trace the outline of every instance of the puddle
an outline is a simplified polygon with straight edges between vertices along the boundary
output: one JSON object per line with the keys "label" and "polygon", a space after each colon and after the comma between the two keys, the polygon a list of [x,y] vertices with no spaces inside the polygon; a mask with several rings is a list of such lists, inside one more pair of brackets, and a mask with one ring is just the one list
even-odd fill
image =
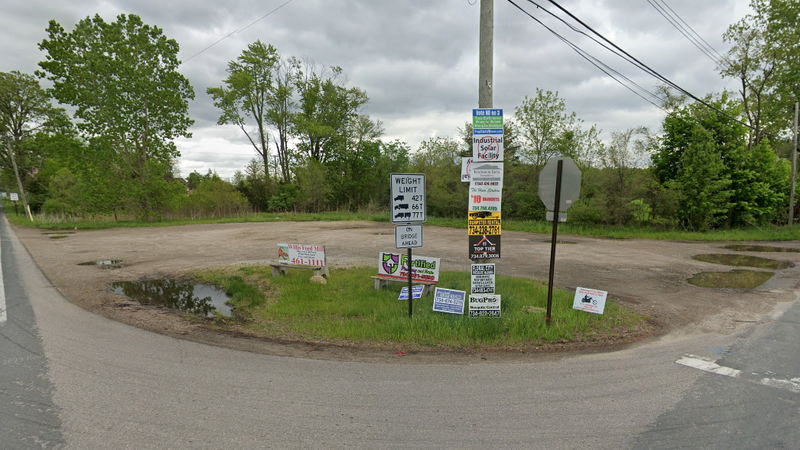
{"label": "puddle", "polygon": [[52,239],[63,239],[68,237],[68,235],[63,235],[59,234],[61,235],[50,235],[49,238]]}
{"label": "puddle", "polygon": [[122,267],[122,261],[117,259],[100,259],[93,261],[89,261],[81,263],[78,263],[78,265],[87,266],[97,266],[104,269],[117,269]]}
{"label": "puddle", "polygon": [[215,311],[225,317],[230,317],[232,313],[232,308],[224,302],[230,299],[225,292],[212,285],[198,284],[185,280],[162,279],[158,280],[124,281],[112,283],[113,293],[124,295],[145,305],[161,306],[203,316],[209,318],[214,317]]}
{"label": "puddle", "polygon": [[747,255],[733,254],[700,254],[692,256],[693,259],[700,261],[726,265],[733,266],[738,266],[751,267],[776,270],[791,267],[793,264],[789,262]]}
{"label": "puddle", "polygon": [[768,252],[800,252],[800,249],[795,248],[779,247],[773,246],[751,245],[735,244],[731,244],[723,247],[723,248],[736,251]]}
{"label": "puddle", "polygon": [[773,274],[772,272],[756,271],[738,269],[728,272],[701,272],[694,275],[687,280],[690,284],[701,287],[712,288],[727,288],[752,289],[759,286],[771,278]]}
{"label": "puddle", "polygon": [[75,231],[71,231],[67,230],[69,231],[48,231],[43,233],[43,234],[48,235],[62,235],[75,234]]}
{"label": "puddle", "polygon": [[[556,243],[559,244],[577,244],[577,242],[576,241],[572,241],[564,240],[557,239]],[[551,243],[551,239],[534,239],[533,242],[538,242]]]}

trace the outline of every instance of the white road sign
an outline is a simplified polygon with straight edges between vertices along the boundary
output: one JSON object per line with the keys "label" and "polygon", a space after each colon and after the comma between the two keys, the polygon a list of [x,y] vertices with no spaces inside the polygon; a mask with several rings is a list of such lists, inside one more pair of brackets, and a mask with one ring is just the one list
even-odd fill
{"label": "white road sign", "polygon": [[425,174],[391,174],[390,178],[391,208],[391,212],[392,222],[396,224],[409,223],[421,223],[425,221],[426,202],[425,189]]}
{"label": "white road sign", "polygon": [[15,202],[19,200],[19,198],[18,193],[13,192],[11,193],[10,194],[10,200]]}
{"label": "white road sign", "polygon": [[598,314],[603,314],[608,292],[604,291],[578,287],[576,291],[573,303],[573,309]]}
{"label": "white road sign", "polygon": [[423,225],[395,225],[395,236],[396,248],[419,248],[423,247]]}

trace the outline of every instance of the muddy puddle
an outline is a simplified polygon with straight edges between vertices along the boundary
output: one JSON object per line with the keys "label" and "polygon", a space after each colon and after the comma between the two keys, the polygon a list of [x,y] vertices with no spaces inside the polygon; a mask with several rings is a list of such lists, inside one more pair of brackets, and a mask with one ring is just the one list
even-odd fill
{"label": "muddy puddle", "polygon": [[738,269],[728,272],[701,272],[694,275],[687,280],[690,284],[701,287],[710,288],[724,288],[747,289],[752,289],[757,287],[764,283],[772,277],[773,272],[755,271]]}
{"label": "muddy puddle", "polygon": [[216,312],[225,317],[232,317],[232,308],[226,303],[230,298],[225,292],[214,286],[205,284],[200,284],[185,280],[160,279],[156,280],[124,281],[112,283],[113,292],[120,295],[124,295],[144,305],[158,306],[186,312],[209,318],[214,317]]}
{"label": "muddy puddle", "polygon": [[755,256],[736,254],[700,254],[692,256],[693,259],[700,261],[732,266],[741,266],[777,270],[787,268],[793,265],[791,262],[777,260]]}

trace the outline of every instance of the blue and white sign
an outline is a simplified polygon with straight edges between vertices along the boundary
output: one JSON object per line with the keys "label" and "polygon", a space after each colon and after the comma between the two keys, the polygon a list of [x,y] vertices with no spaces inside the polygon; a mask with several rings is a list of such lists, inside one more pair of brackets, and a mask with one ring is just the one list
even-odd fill
{"label": "blue and white sign", "polygon": [[440,288],[436,287],[434,292],[433,309],[434,312],[439,312],[464,315],[464,311],[466,292],[458,290]]}
{"label": "blue and white sign", "polygon": [[[412,288],[412,293],[413,299],[421,299],[424,291],[424,285],[413,285]],[[408,286],[404,286],[401,290],[398,300],[408,300]]]}

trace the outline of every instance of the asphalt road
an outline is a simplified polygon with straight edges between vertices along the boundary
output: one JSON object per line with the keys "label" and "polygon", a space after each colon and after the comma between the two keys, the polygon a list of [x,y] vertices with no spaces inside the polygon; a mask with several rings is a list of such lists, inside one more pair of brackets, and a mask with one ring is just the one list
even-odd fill
{"label": "asphalt road", "polygon": [[[672,335],[622,351],[505,363],[476,361],[462,364],[441,364],[434,360],[410,363],[399,357],[392,363],[346,362],[272,356],[228,350],[151,333],[89,313],[66,301],[41,273],[5,224],[0,226],[7,320],[0,324],[0,441],[3,448],[65,447],[70,448],[306,448],[382,447],[469,448],[712,448],[797,447],[800,393],[792,390],[792,378],[800,377],[799,303],[738,335]],[[739,377],[721,375],[674,363],[688,353],[712,359],[720,366],[742,370]]]}

